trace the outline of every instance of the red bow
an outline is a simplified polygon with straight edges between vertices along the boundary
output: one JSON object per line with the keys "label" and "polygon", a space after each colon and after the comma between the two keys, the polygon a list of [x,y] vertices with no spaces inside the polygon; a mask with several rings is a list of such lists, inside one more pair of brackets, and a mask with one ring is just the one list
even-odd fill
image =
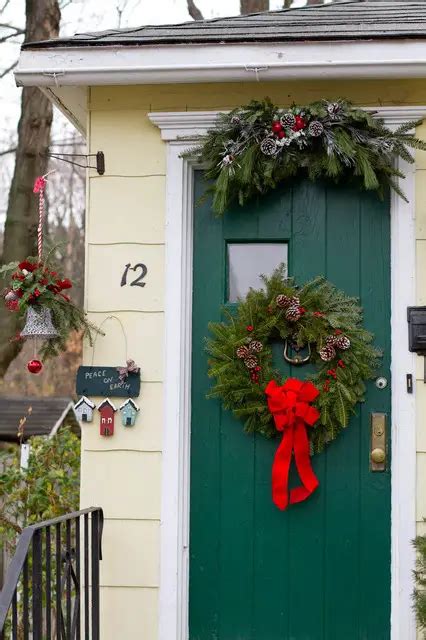
{"label": "red bow", "polygon": [[42,192],[45,188],[46,184],[47,181],[46,181],[45,177],[41,176],[37,178],[36,179],[34,183],[33,192],[34,194]]}
{"label": "red bow", "polygon": [[[276,506],[281,509],[286,509],[288,505],[303,501],[318,487],[319,483],[311,466],[309,442],[306,430],[306,425],[313,426],[320,416],[319,410],[309,405],[319,394],[318,389],[310,382],[302,382],[298,379],[290,378],[281,387],[274,381],[270,381],[265,390],[268,400],[268,407],[273,416],[277,430],[283,432],[283,437],[275,456],[272,471],[272,490],[273,500]],[[292,455],[293,451],[297,469],[303,485],[288,491],[288,479]]]}

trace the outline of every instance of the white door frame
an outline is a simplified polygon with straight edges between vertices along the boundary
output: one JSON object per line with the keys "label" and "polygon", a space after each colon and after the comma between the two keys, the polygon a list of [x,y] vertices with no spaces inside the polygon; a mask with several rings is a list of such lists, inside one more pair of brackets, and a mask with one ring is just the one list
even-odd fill
{"label": "white door frame", "polygon": [[[215,121],[218,112],[156,112],[148,114],[151,121],[161,129],[161,136],[167,146],[166,207],[165,338],[165,407],[162,476],[160,600],[159,609],[160,640],[187,640],[188,636],[190,421],[191,413],[192,256],[193,234],[193,165],[189,158],[182,158],[182,153],[192,147],[197,136],[204,133]],[[415,395],[406,393],[406,373],[412,373],[415,380],[415,357],[408,351],[406,307],[415,304],[415,166],[402,161],[399,167],[407,177],[400,183],[408,198],[407,204],[393,192],[391,200],[391,280],[392,392],[392,489],[391,534],[392,538],[391,585],[391,640],[415,640],[416,632],[411,597],[415,554],[411,544],[416,532],[416,462]],[[426,107],[383,107],[376,109],[389,127],[408,121],[426,116]]]}

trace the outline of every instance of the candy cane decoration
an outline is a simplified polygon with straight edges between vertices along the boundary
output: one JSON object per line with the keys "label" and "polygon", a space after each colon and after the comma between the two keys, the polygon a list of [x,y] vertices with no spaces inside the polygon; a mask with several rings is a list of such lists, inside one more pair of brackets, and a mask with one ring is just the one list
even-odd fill
{"label": "candy cane decoration", "polygon": [[37,233],[37,239],[38,257],[40,261],[42,259],[43,247],[43,231],[45,212],[45,201],[44,194],[47,181],[46,179],[48,175],[54,171],[54,169],[43,176],[39,176],[35,181],[33,189],[33,193],[39,194],[39,221]]}

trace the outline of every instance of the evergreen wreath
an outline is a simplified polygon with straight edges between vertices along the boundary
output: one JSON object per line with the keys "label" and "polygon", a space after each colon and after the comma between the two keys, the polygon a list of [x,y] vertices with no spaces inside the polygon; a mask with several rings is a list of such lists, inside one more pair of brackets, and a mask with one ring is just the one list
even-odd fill
{"label": "evergreen wreath", "polygon": [[360,188],[377,191],[382,199],[389,185],[406,201],[405,195],[399,187],[396,178],[406,176],[395,167],[395,159],[401,158],[413,164],[414,159],[408,148],[426,150],[426,143],[413,136],[410,131],[421,122],[407,122],[394,131],[385,126],[383,119],[375,118],[373,113],[356,108],[346,100],[314,102],[306,106],[294,105],[287,109],[279,108],[267,98],[262,101],[253,101],[226,114],[220,114],[216,125],[189,154],[196,154],[206,166],[205,178],[213,181],[213,210],[222,215],[231,203],[237,202],[241,205],[258,194],[264,194],[297,175],[306,176],[313,181],[324,178],[336,182],[355,182]]}
{"label": "evergreen wreath", "polygon": [[236,417],[245,420],[245,431],[258,433],[269,438],[277,435],[274,419],[267,405],[265,390],[271,379],[282,385],[281,375],[273,369],[271,339],[289,340],[296,350],[310,346],[310,362],[318,367],[317,372],[307,377],[320,392],[314,403],[320,414],[318,422],[309,432],[311,453],[318,453],[346,427],[357,403],[364,400],[366,379],[372,378],[380,360],[380,351],[372,345],[373,336],[362,327],[362,312],[358,299],[348,296],[322,277],[318,277],[298,288],[293,279],[284,278],[284,266],[280,266],[270,277],[263,277],[265,290],[250,290],[245,299],[239,301],[235,314],[225,309],[226,321],[208,325],[212,335],[206,342],[209,359],[209,376],[216,380],[208,396],[220,398],[225,408],[232,410]]}

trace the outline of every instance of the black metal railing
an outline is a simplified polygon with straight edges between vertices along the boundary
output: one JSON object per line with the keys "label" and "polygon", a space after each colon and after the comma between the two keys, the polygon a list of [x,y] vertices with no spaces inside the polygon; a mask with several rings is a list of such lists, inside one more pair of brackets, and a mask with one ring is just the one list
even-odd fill
{"label": "black metal railing", "polygon": [[4,586],[0,594],[0,640],[95,640],[99,640],[99,562],[102,558],[101,546],[103,523],[103,513],[101,508],[90,508],[29,526],[23,530],[9,567]]}

